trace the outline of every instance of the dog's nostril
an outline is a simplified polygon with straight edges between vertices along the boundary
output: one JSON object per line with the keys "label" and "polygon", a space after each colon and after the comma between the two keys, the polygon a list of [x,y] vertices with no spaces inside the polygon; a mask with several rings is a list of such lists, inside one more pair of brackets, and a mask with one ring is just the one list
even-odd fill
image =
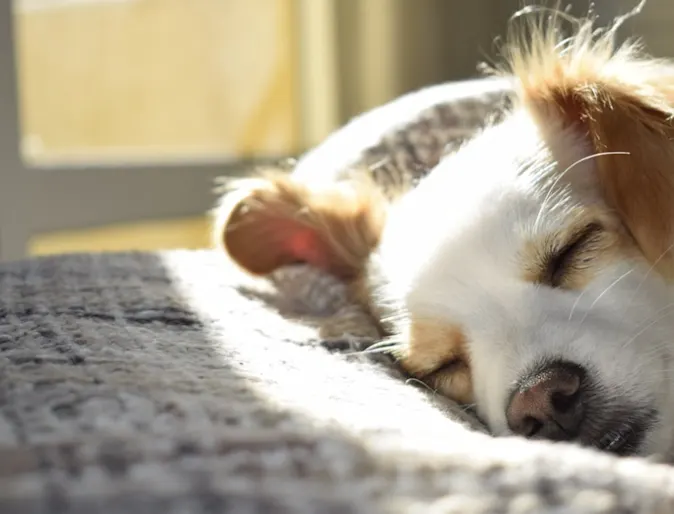
{"label": "dog's nostril", "polygon": [[542,429],[543,425],[540,421],[533,417],[529,416],[524,419],[522,425],[522,430],[521,435],[524,435],[526,437],[533,437]]}
{"label": "dog's nostril", "polygon": [[579,393],[577,390],[575,393],[569,394],[557,392],[552,394],[551,398],[552,406],[554,410],[560,413],[565,413],[569,411],[574,408],[577,404],[579,400],[577,397]]}
{"label": "dog's nostril", "polygon": [[524,381],[512,396],[506,411],[507,422],[512,431],[526,437],[537,437],[558,440],[571,439],[578,434],[584,408],[582,385],[584,371],[578,366],[568,363],[556,363],[534,373]]}

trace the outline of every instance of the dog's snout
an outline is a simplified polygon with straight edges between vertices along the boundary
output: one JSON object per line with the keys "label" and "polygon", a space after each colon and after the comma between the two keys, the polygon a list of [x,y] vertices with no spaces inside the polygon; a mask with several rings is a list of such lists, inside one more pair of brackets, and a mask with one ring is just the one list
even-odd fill
{"label": "dog's snout", "polygon": [[517,434],[525,436],[555,440],[567,440],[575,438],[579,432],[584,413],[583,384],[584,370],[578,366],[570,363],[556,363],[536,372],[523,381],[511,397],[506,413],[507,421],[511,430]]}

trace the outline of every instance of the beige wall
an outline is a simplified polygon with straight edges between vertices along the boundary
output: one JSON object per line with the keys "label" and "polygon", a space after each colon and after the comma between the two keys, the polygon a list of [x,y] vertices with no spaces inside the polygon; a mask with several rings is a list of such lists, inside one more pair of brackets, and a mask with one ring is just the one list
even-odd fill
{"label": "beige wall", "polygon": [[280,154],[296,151],[299,135],[294,53],[292,0],[128,0],[124,1],[66,0],[24,0],[17,2],[18,49],[20,72],[21,108],[25,148],[32,158],[55,159],[62,157],[115,154],[148,156],[222,154],[245,157],[253,153]]}

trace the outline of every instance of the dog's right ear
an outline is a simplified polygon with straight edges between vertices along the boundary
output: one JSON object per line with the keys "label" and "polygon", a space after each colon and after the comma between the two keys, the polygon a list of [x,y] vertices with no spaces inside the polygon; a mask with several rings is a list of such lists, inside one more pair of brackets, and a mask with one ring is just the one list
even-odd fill
{"label": "dog's right ear", "polygon": [[674,280],[674,136],[674,67],[671,63],[647,57],[637,45],[626,43],[616,46],[614,29],[597,30],[590,20],[583,21],[572,37],[560,39],[561,31],[552,19],[549,26],[532,24],[527,34],[510,46],[509,68],[518,85],[520,101],[541,124],[550,125],[551,120],[557,120],[587,140],[590,151],[585,158],[601,157],[593,161],[599,188],[607,204],[619,217],[627,232],[656,271],[669,280]]}
{"label": "dog's right ear", "polygon": [[300,184],[284,173],[267,173],[258,179],[246,179],[234,182],[230,192],[226,194],[216,214],[215,240],[238,265],[252,274],[261,275],[267,274],[282,266],[297,263],[306,263],[324,270],[340,278],[347,279],[358,276],[379,240],[386,216],[386,200],[374,184],[351,181],[335,182],[320,187]]}

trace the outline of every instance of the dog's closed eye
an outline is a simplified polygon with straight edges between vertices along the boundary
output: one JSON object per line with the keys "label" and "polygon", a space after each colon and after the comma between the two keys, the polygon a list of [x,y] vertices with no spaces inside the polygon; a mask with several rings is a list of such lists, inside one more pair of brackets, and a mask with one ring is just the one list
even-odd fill
{"label": "dog's closed eye", "polygon": [[567,241],[557,248],[553,248],[547,257],[544,274],[541,278],[541,282],[554,288],[561,288],[570,287],[572,282],[567,279],[574,274],[581,273],[589,267],[592,261],[602,249],[602,238],[604,230],[601,224],[592,222],[571,234]]}
{"label": "dog's closed eye", "polygon": [[587,217],[583,223],[571,222],[563,228],[528,241],[520,255],[523,268],[523,277],[526,281],[558,289],[578,290],[586,286],[599,270],[616,254],[615,250],[619,245],[619,238],[616,232],[607,228],[605,224],[592,217],[588,222]]}
{"label": "dog's closed eye", "polygon": [[438,366],[431,372],[421,378],[421,380],[434,390],[439,392],[462,403],[470,403],[472,399],[471,372],[468,364],[464,358],[455,358],[447,361]]}
{"label": "dog's closed eye", "polygon": [[426,375],[422,378],[427,379],[431,379],[441,374],[446,373],[450,373],[458,371],[465,369],[467,365],[464,359],[460,358],[453,358],[439,365]]}
{"label": "dog's closed eye", "polygon": [[399,358],[403,369],[412,376],[419,379],[434,390],[442,394],[462,403],[471,403],[473,399],[470,360],[468,352],[468,342],[465,334],[461,327],[441,320],[433,319],[412,319],[409,329],[408,342],[401,351]]}

